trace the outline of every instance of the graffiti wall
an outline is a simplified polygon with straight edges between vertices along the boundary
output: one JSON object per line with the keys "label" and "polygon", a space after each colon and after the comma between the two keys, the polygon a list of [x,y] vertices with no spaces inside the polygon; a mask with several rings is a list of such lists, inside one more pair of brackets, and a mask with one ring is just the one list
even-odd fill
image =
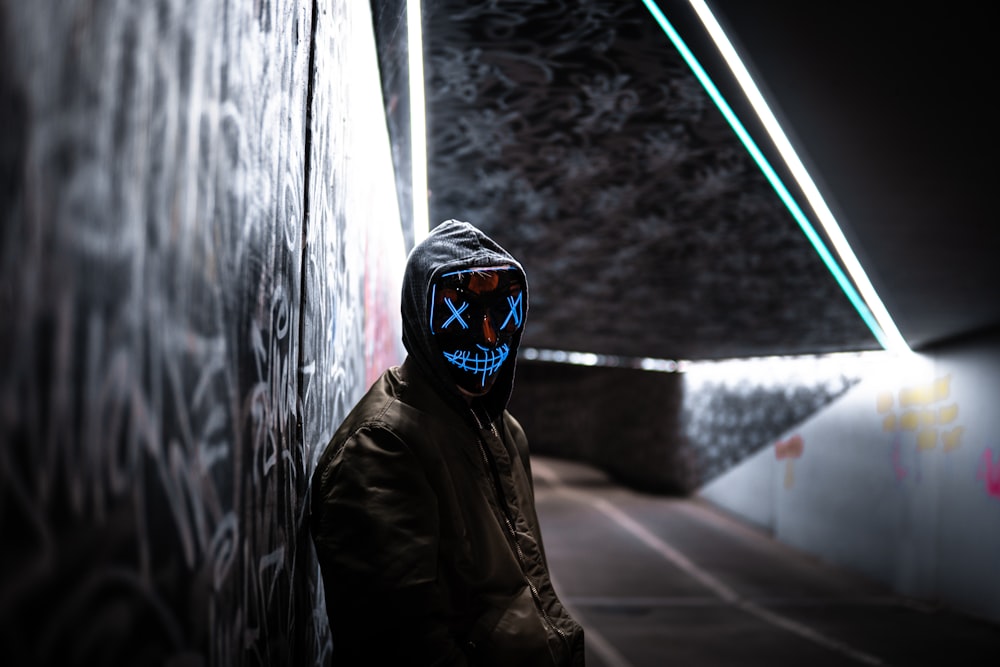
{"label": "graffiti wall", "polygon": [[[859,381],[863,364],[857,354],[830,355],[693,362],[687,364],[683,377],[684,397],[682,409],[683,430],[694,460],[699,485],[703,485],[739,463],[840,396]],[[793,459],[802,444],[793,440],[781,448],[781,458]]]}
{"label": "graffiti wall", "polygon": [[1000,622],[1000,455],[1000,334],[994,334],[905,359],[876,354],[867,363],[863,380],[828,407],[774,439],[770,446],[700,490],[703,497],[771,531],[778,539],[886,583],[902,594],[938,601],[977,616]]}
{"label": "graffiti wall", "polygon": [[387,315],[403,259],[399,217],[380,93],[368,3],[290,1],[172,0],[141,4],[113,0],[0,2],[0,215],[0,537],[0,652],[6,664],[61,665],[167,664],[188,665],[327,664],[331,647],[316,564],[306,527],[308,478],[325,438],[364,388],[369,367],[395,359],[399,329]]}

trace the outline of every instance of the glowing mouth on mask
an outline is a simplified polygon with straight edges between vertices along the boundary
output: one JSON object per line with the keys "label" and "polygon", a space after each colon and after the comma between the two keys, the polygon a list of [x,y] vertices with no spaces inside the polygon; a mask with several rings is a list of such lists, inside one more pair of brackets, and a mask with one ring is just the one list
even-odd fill
{"label": "glowing mouth on mask", "polygon": [[461,350],[443,353],[447,361],[462,370],[481,375],[481,385],[486,386],[486,379],[496,373],[508,357],[510,350],[506,343],[495,349],[487,348],[480,345],[475,345],[481,352],[474,353],[466,350]]}

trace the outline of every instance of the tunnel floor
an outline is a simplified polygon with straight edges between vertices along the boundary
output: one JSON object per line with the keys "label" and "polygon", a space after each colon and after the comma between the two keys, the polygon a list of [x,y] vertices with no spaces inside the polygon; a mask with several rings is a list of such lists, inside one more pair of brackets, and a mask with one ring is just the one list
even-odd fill
{"label": "tunnel floor", "polygon": [[532,458],[537,507],[554,584],[562,600],[587,631],[587,667],[741,666],[928,665],[1000,665],[1000,627],[927,603],[903,598],[869,580],[827,565],[778,542],[700,500],[668,498],[634,492],[613,482],[594,467],[538,455]]}

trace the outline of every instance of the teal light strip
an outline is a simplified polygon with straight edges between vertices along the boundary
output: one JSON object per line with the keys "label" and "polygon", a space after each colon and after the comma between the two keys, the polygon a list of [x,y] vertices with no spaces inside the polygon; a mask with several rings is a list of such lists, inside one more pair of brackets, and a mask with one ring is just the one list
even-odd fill
{"label": "teal light strip", "polygon": [[825,244],[734,112],[683,40],[653,0],[643,0],[649,11],[679,52],[745,147],[806,236],[843,291],[881,346],[886,349],[890,347],[883,330],[867,305],[839,265]]}

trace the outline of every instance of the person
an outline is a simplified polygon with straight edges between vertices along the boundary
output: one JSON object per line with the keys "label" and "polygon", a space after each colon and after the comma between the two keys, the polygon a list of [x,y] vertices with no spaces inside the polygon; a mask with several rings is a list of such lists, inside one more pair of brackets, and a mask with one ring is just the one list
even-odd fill
{"label": "person", "polygon": [[335,665],[462,665],[520,667],[584,665],[583,631],[559,601],[551,583],[537,519],[526,435],[506,409],[513,385],[516,355],[528,308],[528,286],[523,268],[508,252],[470,223],[450,220],[438,225],[409,255],[404,273],[401,308],[406,360],[384,372],[345,419],[321,455],[312,481],[311,528],[323,580]]}

